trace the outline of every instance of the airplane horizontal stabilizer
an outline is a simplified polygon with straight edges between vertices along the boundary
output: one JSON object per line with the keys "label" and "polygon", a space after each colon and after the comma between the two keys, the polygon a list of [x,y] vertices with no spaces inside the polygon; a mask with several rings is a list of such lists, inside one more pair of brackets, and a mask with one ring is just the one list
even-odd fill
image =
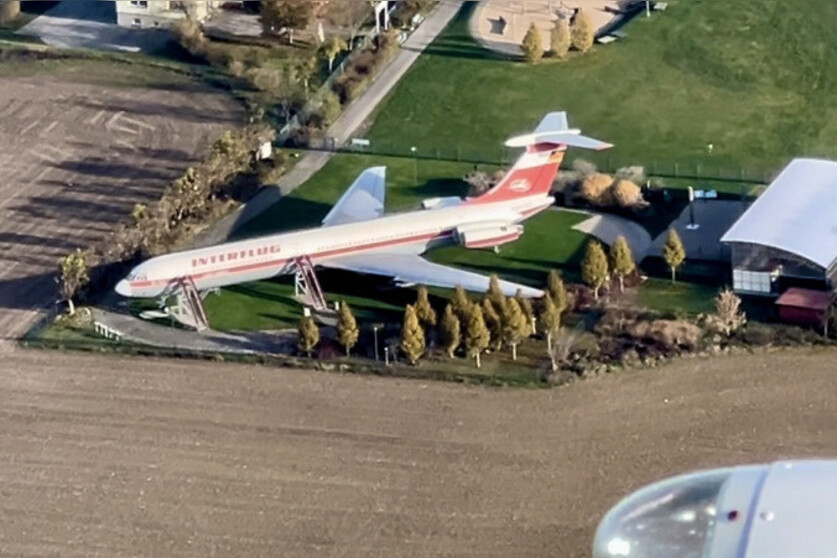
{"label": "airplane horizontal stabilizer", "polygon": [[581,134],[579,129],[570,129],[566,112],[561,111],[547,114],[536,128],[534,132],[513,137],[506,141],[505,146],[510,147],[527,147],[540,144],[548,144],[558,146],[569,146],[597,150],[609,149],[613,145]]}

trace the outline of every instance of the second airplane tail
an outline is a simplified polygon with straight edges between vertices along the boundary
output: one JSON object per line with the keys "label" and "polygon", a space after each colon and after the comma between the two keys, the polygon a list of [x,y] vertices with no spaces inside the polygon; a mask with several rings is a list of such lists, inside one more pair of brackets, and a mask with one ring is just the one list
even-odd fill
{"label": "second airplane tail", "polygon": [[534,132],[513,137],[504,144],[509,147],[525,147],[526,151],[517,161],[501,182],[481,196],[471,199],[469,203],[480,204],[507,201],[523,197],[548,194],[551,188],[567,147],[570,146],[596,150],[609,149],[612,145],[580,134],[580,130],[569,128],[566,112],[553,112],[545,116]]}

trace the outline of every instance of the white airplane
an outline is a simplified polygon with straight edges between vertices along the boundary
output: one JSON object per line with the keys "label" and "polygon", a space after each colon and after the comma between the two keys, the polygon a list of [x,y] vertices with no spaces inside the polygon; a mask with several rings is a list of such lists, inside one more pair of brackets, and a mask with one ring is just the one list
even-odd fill
{"label": "white airplane", "polygon": [[[525,151],[500,183],[482,195],[471,198],[446,197],[424,200],[421,210],[384,216],[385,167],[369,168],[362,173],[323,220],[321,227],[267,236],[165,255],[149,259],[133,269],[116,287],[116,292],[125,297],[152,298],[177,293],[177,286],[202,291],[294,273],[301,275],[319,292],[314,266],[389,277],[399,286],[418,284],[448,288],[460,286],[470,291],[485,292],[490,281],[486,276],[428,262],[420,256],[428,249],[444,245],[459,244],[467,248],[491,248],[516,240],[523,232],[522,221],[551,206],[554,200],[550,191],[567,146],[601,150],[612,145],[581,135],[579,130],[569,128],[565,111],[547,114],[534,132],[512,138],[505,143],[510,147],[525,147]],[[502,280],[499,285],[507,295],[514,295],[519,288],[526,297],[541,297],[541,290]]]}

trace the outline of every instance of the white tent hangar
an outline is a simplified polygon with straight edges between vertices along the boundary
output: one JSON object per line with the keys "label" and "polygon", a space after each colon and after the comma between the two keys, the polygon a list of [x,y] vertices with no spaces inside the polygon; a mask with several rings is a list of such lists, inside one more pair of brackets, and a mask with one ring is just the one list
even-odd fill
{"label": "white tent hangar", "polygon": [[812,159],[794,159],[768,188],[724,235],[720,241],[730,245],[734,290],[741,293],[774,295],[791,286],[801,286],[832,291],[837,285],[837,162]]}

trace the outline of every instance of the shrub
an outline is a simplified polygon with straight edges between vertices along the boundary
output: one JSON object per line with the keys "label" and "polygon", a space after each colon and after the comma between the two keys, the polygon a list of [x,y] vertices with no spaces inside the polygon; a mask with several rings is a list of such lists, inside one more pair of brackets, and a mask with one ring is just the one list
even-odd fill
{"label": "shrub", "polygon": [[208,42],[199,25],[196,21],[190,18],[184,18],[179,21],[173,26],[172,31],[181,46],[193,55],[198,56],[205,56]]}
{"label": "shrub", "polygon": [[329,126],[337,120],[341,113],[340,99],[332,92],[327,92],[324,97],[321,105],[319,109],[325,127]]}
{"label": "shrub", "polygon": [[363,85],[365,84],[365,80],[358,75],[354,70],[347,70],[344,74],[335,80],[332,88],[342,104],[347,104],[356,98],[362,89]]}
{"label": "shrub", "polygon": [[631,323],[626,329],[626,333],[637,340],[655,345],[668,351],[679,349],[694,350],[702,337],[703,333],[700,327],[693,323],[682,320],[654,320]]}
{"label": "shrub", "polygon": [[594,31],[591,22],[584,12],[580,11],[576,14],[571,26],[571,41],[573,48],[579,51],[584,52],[588,51],[593,45],[594,39]]}
{"label": "shrub", "polygon": [[613,177],[607,174],[597,172],[588,175],[582,179],[580,190],[580,196],[589,203],[598,206],[606,206],[612,203],[611,189],[610,188],[613,183]]}
{"label": "shrub", "polygon": [[631,181],[624,179],[619,179],[611,186],[609,198],[618,206],[624,208],[633,208],[641,206],[644,202],[641,189],[638,185]]}
{"label": "shrub", "polygon": [[359,75],[363,76],[372,74],[376,68],[378,63],[378,58],[373,50],[366,49],[355,56],[351,63],[352,69]]}
{"label": "shrub", "polygon": [[774,344],[776,341],[776,329],[767,325],[755,322],[750,322],[736,333],[736,338],[747,345],[758,346],[765,346]]}
{"label": "shrub", "polygon": [[543,56],[544,51],[543,49],[540,31],[534,23],[532,23],[529,28],[522,42],[521,47],[524,55],[524,59],[529,63],[534,63],[540,60]]}

